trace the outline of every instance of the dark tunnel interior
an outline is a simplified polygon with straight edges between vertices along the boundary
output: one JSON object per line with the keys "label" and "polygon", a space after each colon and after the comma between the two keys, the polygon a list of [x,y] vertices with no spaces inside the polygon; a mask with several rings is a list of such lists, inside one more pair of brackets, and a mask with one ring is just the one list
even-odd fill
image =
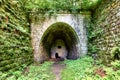
{"label": "dark tunnel interior", "polygon": [[[67,57],[67,59],[77,59],[78,57],[78,55],[76,45],[78,42],[78,38],[76,33],[73,28],[69,25],[65,23],[61,22],[58,22],[52,25],[47,29],[43,35],[42,40],[42,42],[40,42],[44,45],[43,46],[47,53],[47,56],[49,56],[49,59],[51,54],[50,52],[52,44],[54,44],[55,41],[61,39],[59,40],[63,40],[66,46],[68,52]],[[58,46],[59,48],[62,46]]]}

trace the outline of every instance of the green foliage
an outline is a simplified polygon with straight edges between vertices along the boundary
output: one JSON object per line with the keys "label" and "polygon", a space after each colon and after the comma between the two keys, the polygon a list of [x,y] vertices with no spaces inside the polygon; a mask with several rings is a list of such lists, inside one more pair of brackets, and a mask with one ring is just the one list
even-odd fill
{"label": "green foliage", "polygon": [[117,61],[112,61],[111,63],[111,67],[107,67],[105,66],[103,67],[106,72],[107,75],[102,79],[105,80],[119,80],[120,78],[120,61],[116,60]]}
{"label": "green foliage", "polygon": [[[23,65],[22,69],[23,68],[22,72],[21,69],[13,72],[12,71],[8,72],[5,74],[6,73],[1,73],[0,76],[1,74],[0,79],[1,79],[5,80],[3,79],[8,80],[53,80],[54,77],[50,71],[50,65],[53,63],[51,62],[45,62],[44,64],[40,65],[32,64],[29,66]],[[29,70],[26,70],[26,66],[28,69]],[[9,76],[5,76],[8,75],[9,74]]]}
{"label": "green foliage", "polygon": [[[68,60],[66,62],[65,60],[66,66],[66,67],[61,74],[62,76],[62,80],[119,80],[120,78],[120,61],[115,61],[111,63],[111,67],[108,67],[100,63],[102,62],[98,61],[97,60],[97,65],[94,65],[93,67],[93,59],[90,57],[83,57],[77,60],[73,61]],[[101,68],[105,71],[105,75],[106,76],[102,77],[96,73],[96,70]]]}
{"label": "green foliage", "polygon": [[79,14],[80,10],[84,10],[82,9],[87,10],[92,9],[102,0],[93,0],[95,1],[91,0],[14,0],[14,2],[19,3],[21,4],[19,6],[23,8],[26,13],[27,14],[28,14],[30,19],[35,20],[44,19],[46,17],[51,17],[49,16],[54,15],[56,16],[56,13],[67,13],[65,12],[70,13],[76,13],[78,12]]}
{"label": "green foliage", "polygon": [[111,64],[114,68],[120,69],[120,61],[118,60],[114,60],[116,61],[112,61]]}
{"label": "green foliage", "polygon": [[24,12],[24,10],[20,2],[15,0],[1,0],[0,3],[0,71],[5,72],[11,70],[11,69],[14,70],[18,69],[22,64],[26,63],[26,65],[28,65],[33,62],[33,58],[32,54],[33,50],[31,46],[30,37],[30,33],[29,28],[30,30],[29,24],[26,17],[26,12]]}
{"label": "green foliage", "polygon": [[88,48],[89,54],[96,53],[98,53],[99,49],[98,47],[95,43],[95,39],[96,39],[100,37],[101,37],[102,33],[103,35],[103,30],[100,28],[96,28],[94,22],[90,21],[89,20],[89,24],[87,28],[88,30]]}
{"label": "green foliage", "polygon": [[120,48],[118,47],[113,47],[111,51],[111,55],[112,59],[120,59]]}
{"label": "green foliage", "polygon": [[[61,73],[61,79],[64,80],[119,80],[120,78],[120,61],[117,60],[112,62],[109,67],[108,67],[104,65],[99,61],[97,59],[96,64],[97,65],[93,65],[93,61],[94,61],[91,57],[87,56],[86,57],[82,57],[76,60],[66,60],[63,62],[67,65],[66,66]],[[51,71],[51,65],[54,63],[52,62],[46,62],[42,64],[37,65],[39,64],[32,64],[29,66],[28,66],[24,64],[22,66],[20,70],[15,71],[11,71],[4,73],[0,72],[0,79],[3,80],[54,80],[54,76],[55,77]],[[102,69],[105,73],[106,74],[102,77],[97,73],[95,72],[99,69]]]}
{"label": "green foliage", "polygon": [[27,6],[25,7],[31,9],[35,8],[39,8],[39,10],[51,10],[49,9],[53,10],[51,9],[61,10],[65,10],[74,9],[72,8],[77,9],[83,9],[81,8],[87,9],[96,5],[100,0],[90,1],[92,0],[33,0],[35,1],[31,0],[28,0],[23,2],[29,3],[24,6]]}
{"label": "green foliage", "polygon": [[89,43],[89,54],[96,53],[97,53],[99,49],[98,49],[96,45]]}
{"label": "green foliage", "polygon": [[75,60],[67,60],[65,61],[66,67],[61,74],[62,74],[62,80],[82,80],[86,75],[85,70],[89,68],[92,68],[92,64],[91,64],[93,61],[94,60],[90,57],[82,57],[82,58]]}

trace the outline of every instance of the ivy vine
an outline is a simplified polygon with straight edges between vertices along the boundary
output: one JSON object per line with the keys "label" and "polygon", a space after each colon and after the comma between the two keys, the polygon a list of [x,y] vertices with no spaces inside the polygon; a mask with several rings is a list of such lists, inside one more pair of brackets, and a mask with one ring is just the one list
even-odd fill
{"label": "ivy vine", "polygon": [[89,24],[87,28],[88,30],[88,50],[90,55],[94,53],[97,54],[99,50],[99,49],[95,41],[97,38],[101,37],[102,33],[103,35],[103,30],[99,27],[100,28],[97,27],[96,29],[95,24],[92,20],[88,22],[90,23]]}

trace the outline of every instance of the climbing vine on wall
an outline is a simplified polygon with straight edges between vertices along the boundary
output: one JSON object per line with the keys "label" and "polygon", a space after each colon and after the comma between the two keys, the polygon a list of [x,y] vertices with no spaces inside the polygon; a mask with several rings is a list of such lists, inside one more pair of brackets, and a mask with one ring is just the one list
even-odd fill
{"label": "climbing vine on wall", "polygon": [[0,0],[0,71],[4,72],[6,71],[13,70],[17,69],[25,63],[26,64],[31,64],[29,63],[33,62],[32,54],[32,50],[30,40],[30,35],[29,35],[30,33],[29,28],[30,30],[29,24],[26,17],[26,12],[23,12],[24,9],[22,8],[20,3],[16,4],[17,3],[12,0]]}
{"label": "climbing vine on wall", "polygon": [[100,38],[103,33],[103,30],[101,28],[97,28],[96,29],[95,24],[92,20],[88,22],[90,23],[89,24],[87,28],[88,30],[88,50],[90,55],[94,53],[95,54],[97,54],[99,50],[99,47],[98,49],[96,42],[95,44],[95,39],[99,38],[99,36]]}

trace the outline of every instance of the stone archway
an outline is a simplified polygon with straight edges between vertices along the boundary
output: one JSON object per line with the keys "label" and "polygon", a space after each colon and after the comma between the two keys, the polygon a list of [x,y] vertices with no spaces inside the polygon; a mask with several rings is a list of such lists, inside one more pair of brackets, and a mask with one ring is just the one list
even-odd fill
{"label": "stone archway", "polygon": [[[81,44],[79,44],[79,39],[76,33],[73,28],[69,25],[65,23],[61,22],[57,22],[57,23],[52,24],[44,33],[43,35],[40,43],[40,47],[42,47],[45,49],[41,49],[40,48],[39,53],[44,57],[44,59],[51,58],[51,57],[54,58],[55,54],[56,53],[60,55],[60,57],[65,58],[72,59],[76,59],[78,58],[80,53],[79,50],[80,50],[79,47],[76,46]],[[45,54],[41,54],[42,52]]]}
{"label": "stone archway", "polygon": [[[80,14],[58,14],[56,18],[52,16],[50,17],[52,18],[47,18],[43,21],[38,21],[41,23],[37,23],[33,22],[31,25],[31,30],[32,44],[34,51],[34,60],[37,62],[41,62],[50,58],[51,56],[52,58],[50,51],[51,53],[51,48],[57,40],[59,40],[63,41],[64,45],[62,45],[64,48],[64,53],[66,50],[66,56],[67,54],[66,58],[71,59],[76,59],[80,56],[85,55],[87,52],[87,40],[86,29],[84,23],[85,16],[84,16]],[[57,52],[60,55],[60,50],[59,53]],[[55,50],[57,51],[57,49]],[[63,56],[62,54],[61,56]],[[55,46],[54,47],[55,49]]]}

